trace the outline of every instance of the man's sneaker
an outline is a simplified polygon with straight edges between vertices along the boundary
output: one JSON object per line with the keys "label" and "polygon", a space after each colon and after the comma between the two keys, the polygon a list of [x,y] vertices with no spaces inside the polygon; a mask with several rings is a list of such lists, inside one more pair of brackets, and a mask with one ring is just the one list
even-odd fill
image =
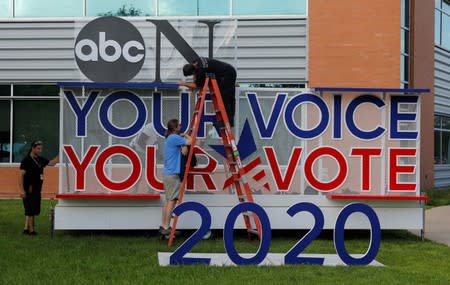
{"label": "man's sneaker", "polygon": [[[170,227],[167,229],[165,229],[161,226],[160,225],[159,231],[161,235],[165,235],[166,236],[170,235],[172,228]],[[175,236],[178,236],[182,233],[179,231],[175,231]]]}
{"label": "man's sneaker", "polygon": [[170,227],[166,229],[161,226],[160,225],[159,231],[161,235],[170,235],[171,231],[171,227]]}

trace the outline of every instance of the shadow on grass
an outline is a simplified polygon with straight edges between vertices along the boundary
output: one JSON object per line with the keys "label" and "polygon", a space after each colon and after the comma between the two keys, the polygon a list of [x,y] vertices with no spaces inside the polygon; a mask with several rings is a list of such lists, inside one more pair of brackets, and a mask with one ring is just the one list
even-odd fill
{"label": "shadow on grass", "polygon": [[[156,230],[61,230],[57,231],[60,235],[65,235],[75,237],[82,237],[105,236],[114,237],[159,238],[161,234]],[[399,240],[416,242],[422,240],[418,237],[405,230],[383,230],[381,233],[381,240]],[[297,240],[304,236],[308,233],[308,230],[272,230],[272,239],[276,239]],[[345,230],[345,240],[368,240],[371,234],[369,230]],[[333,236],[334,232],[331,230],[323,230],[318,238],[325,241],[333,241]],[[211,230],[211,236],[206,239],[219,240],[223,239],[223,230]],[[246,230],[238,229],[234,231],[234,236],[239,239],[248,239],[249,236]],[[186,239],[192,235],[196,230],[180,230],[180,236],[182,239]]]}

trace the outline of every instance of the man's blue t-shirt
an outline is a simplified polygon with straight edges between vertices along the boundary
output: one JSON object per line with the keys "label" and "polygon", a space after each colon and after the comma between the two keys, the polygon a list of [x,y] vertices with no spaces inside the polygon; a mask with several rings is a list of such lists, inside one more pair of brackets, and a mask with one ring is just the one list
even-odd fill
{"label": "man's blue t-shirt", "polygon": [[175,134],[170,134],[166,139],[164,147],[164,167],[163,174],[167,175],[176,174],[180,174],[181,152],[181,146],[186,144],[188,142],[184,138],[179,135]]}

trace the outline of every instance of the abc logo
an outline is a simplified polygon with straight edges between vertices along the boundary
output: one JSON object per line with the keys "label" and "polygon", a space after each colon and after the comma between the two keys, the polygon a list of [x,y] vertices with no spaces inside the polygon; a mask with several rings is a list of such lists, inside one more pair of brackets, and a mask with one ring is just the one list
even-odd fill
{"label": "abc logo", "polygon": [[83,27],[76,38],[75,47],[75,56],[77,64],[80,69],[86,77],[95,82],[125,82],[131,80],[141,69],[145,59],[145,45],[141,34],[131,23],[123,19],[116,17],[108,16],[98,18],[90,22]]}

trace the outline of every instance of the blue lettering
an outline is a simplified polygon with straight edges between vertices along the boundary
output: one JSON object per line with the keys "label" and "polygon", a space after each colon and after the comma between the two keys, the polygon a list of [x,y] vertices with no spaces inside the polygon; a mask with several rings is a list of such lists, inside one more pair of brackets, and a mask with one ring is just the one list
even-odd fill
{"label": "blue lettering", "polygon": [[400,121],[416,121],[416,113],[399,112],[399,103],[418,103],[418,96],[391,96],[390,122],[390,139],[406,139],[404,140],[413,139],[417,139],[418,135],[418,131],[401,131],[398,129]]}
{"label": "blue lettering", "polygon": [[272,137],[280,117],[281,112],[287,95],[286,93],[278,93],[276,96],[275,101],[272,107],[269,118],[267,124],[263,116],[257,95],[256,93],[247,93],[247,97],[251,108],[252,113],[254,116],[256,124],[261,139],[271,139]]}
{"label": "blue lettering", "polygon": [[[162,122],[163,118],[162,109],[162,94],[158,92],[154,92],[153,95],[153,113],[152,111],[153,118],[152,120],[156,131],[160,136],[164,136],[167,129],[165,126],[165,122]],[[188,92],[183,92],[179,95],[181,95],[180,108],[180,112],[179,117],[180,115],[181,132],[186,132],[189,126],[190,120],[189,107],[190,109],[189,99],[189,95],[190,96]]]}
{"label": "blue lettering", "polygon": [[[299,138],[308,139],[312,139],[317,137],[321,135],[327,128],[329,120],[329,111],[324,101],[319,97],[313,94],[308,93],[304,94],[299,94],[292,98],[287,104],[284,116],[286,126],[292,134]],[[313,103],[319,108],[321,116],[319,124],[312,129],[308,130],[304,130],[298,127],[294,119],[294,112],[297,107],[304,103]]]}
{"label": "blue lettering", "polygon": [[75,96],[72,91],[64,91],[67,101],[69,105],[76,117],[76,137],[87,137],[87,128],[86,119],[92,108],[99,93],[98,91],[94,91],[89,94],[85,103],[81,107],[79,104]]}
{"label": "blue lettering", "polygon": [[[99,120],[103,128],[111,135],[115,137],[122,138],[127,138],[132,136],[139,132],[145,124],[147,119],[147,110],[144,102],[135,94],[129,91],[118,91],[109,95],[105,98],[100,106],[99,113]],[[114,125],[110,120],[108,115],[108,111],[113,104],[119,100],[123,100],[127,101],[131,103],[136,107],[137,113],[137,118],[135,122],[130,126],[125,128],[119,128]]]}
{"label": "blue lettering", "polygon": [[379,126],[373,130],[369,131],[362,130],[357,127],[354,120],[354,115],[356,110],[358,106],[364,103],[371,103],[377,106],[379,109],[385,106],[385,103],[379,98],[373,95],[361,95],[352,100],[348,107],[346,111],[346,125],[350,132],[358,138],[365,140],[375,139],[380,136],[385,132],[385,129]]}

